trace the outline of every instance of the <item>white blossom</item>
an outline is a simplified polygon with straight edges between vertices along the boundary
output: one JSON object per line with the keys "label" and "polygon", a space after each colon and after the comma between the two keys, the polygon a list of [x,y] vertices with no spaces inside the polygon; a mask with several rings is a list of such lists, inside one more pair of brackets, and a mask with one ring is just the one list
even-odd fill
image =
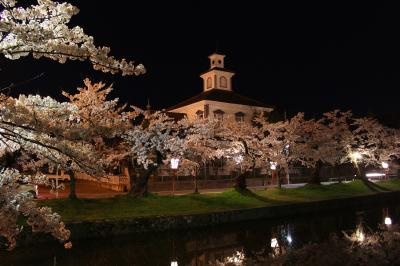
{"label": "white blossom", "polygon": [[71,27],[68,25],[72,17],[79,12],[78,8],[68,3],[60,3],[49,0],[38,0],[36,5],[32,5],[28,7],[17,7],[17,1],[1,0],[0,5],[3,9],[0,13],[0,53],[4,53],[5,57],[13,60],[33,54],[31,55],[37,59],[44,57],[64,63],[68,60],[89,60],[93,65],[94,69],[105,72],[118,73],[122,73],[122,75],[139,75],[145,73],[145,67],[140,64],[136,65],[131,61],[129,62],[124,59],[118,60],[109,55],[111,49],[107,47],[96,47],[94,43],[94,38],[84,33],[83,29],[79,26]]}

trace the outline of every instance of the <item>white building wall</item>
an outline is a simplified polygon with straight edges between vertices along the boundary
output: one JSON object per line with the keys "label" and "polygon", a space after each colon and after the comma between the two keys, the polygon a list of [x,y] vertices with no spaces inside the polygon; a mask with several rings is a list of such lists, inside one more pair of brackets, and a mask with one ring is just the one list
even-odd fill
{"label": "white building wall", "polygon": [[245,122],[249,122],[250,123],[253,117],[254,112],[258,111],[259,112],[271,112],[273,108],[268,108],[251,106],[231,103],[227,103],[207,100],[204,100],[185,106],[175,109],[169,111],[173,112],[184,113],[187,115],[188,119],[192,121],[197,118],[196,112],[200,110],[204,112],[204,107],[207,103],[209,106],[209,117],[212,118],[214,117],[214,111],[219,110],[224,111],[224,120],[228,119],[231,120],[235,120],[235,115],[237,112],[241,112],[245,114],[244,118]]}

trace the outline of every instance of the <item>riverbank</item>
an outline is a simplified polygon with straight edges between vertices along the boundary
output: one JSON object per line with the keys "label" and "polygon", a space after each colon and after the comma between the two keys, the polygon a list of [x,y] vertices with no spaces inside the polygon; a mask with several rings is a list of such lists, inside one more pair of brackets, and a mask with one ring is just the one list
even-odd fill
{"label": "riverbank", "polygon": [[43,201],[39,204],[50,206],[62,216],[72,233],[72,239],[77,239],[97,237],[108,237],[120,235],[153,231],[160,231],[191,228],[216,225],[265,218],[279,218],[318,212],[328,212],[340,209],[364,207],[370,205],[397,201],[400,197],[400,180],[378,182],[372,190],[359,181],[342,184],[336,184],[325,186],[316,186],[308,185],[304,187],[292,189],[274,189],[268,190],[239,192],[231,189],[219,194],[196,194],[177,196],[158,196],[154,195],[141,199],[135,199],[128,196],[121,196],[105,199],[84,199],[72,201],[66,199]]}

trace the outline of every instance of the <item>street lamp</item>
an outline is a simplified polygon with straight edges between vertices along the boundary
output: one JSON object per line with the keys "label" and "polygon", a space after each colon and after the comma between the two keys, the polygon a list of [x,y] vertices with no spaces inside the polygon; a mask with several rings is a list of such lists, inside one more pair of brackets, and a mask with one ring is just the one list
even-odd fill
{"label": "street lamp", "polygon": [[271,248],[275,248],[279,247],[279,244],[277,238],[271,238]]}
{"label": "street lamp", "polygon": [[385,179],[388,179],[389,165],[387,162],[382,162],[381,164],[384,170],[385,174]]}
{"label": "street lamp", "polygon": [[277,162],[270,162],[270,169],[272,170],[276,170],[277,166]]}
{"label": "street lamp", "polygon": [[178,262],[176,261],[171,261],[171,266],[178,266]]}
{"label": "street lamp", "polygon": [[237,155],[239,156],[236,156],[233,158],[237,165],[241,164],[240,165],[240,172],[241,174],[243,170],[242,169],[243,156],[241,155]]}
{"label": "street lamp", "polygon": [[362,178],[360,169],[359,169],[357,160],[363,159],[362,158],[362,154],[359,152],[354,152],[350,154],[350,157],[353,162],[355,166],[359,176],[361,177],[359,178]]}
{"label": "street lamp", "polygon": [[385,217],[384,223],[386,223],[384,224],[388,226],[392,224],[392,221],[390,217]]}
{"label": "street lamp", "polygon": [[[172,158],[171,161],[171,170],[172,168],[175,172],[176,178],[178,173],[179,161],[180,161],[179,158]],[[175,188],[175,178],[173,175],[172,180],[172,194],[174,194]],[[172,266],[172,263],[171,264]]]}
{"label": "street lamp", "polygon": [[289,233],[286,237],[287,240],[289,244],[291,244],[293,240],[292,239],[291,235]]}
{"label": "street lamp", "polygon": [[[276,162],[274,162],[270,161],[270,168],[272,171],[272,184],[273,186],[274,179],[275,179],[277,175],[276,171],[278,163]],[[278,185],[280,184],[279,179],[279,175],[278,178]]]}
{"label": "street lamp", "polygon": [[[287,143],[284,147],[284,154],[286,157],[286,161],[287,159],[287,158],[290,154],[290,145],[288,144]],[[288,184],[290,184],[290,180],[289,165],[288,165],[286,173],[287,183]]]}
{"label": "street lamp", "polygon": [[389,216],[389,210],[388,208],[384,208],[383,211],[383,216],[385,217],[384,220],[384,224],[388,227],[392,225],[392,220]]}

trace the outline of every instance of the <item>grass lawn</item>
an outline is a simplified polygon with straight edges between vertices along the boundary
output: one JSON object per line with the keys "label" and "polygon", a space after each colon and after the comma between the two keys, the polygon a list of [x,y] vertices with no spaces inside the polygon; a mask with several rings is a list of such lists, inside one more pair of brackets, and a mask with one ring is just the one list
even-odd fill
{"label": "grass lawn", "polygon": [[[111,219],[129,218],[149,216],[157,216],[189,214],[233,210],[238,209],[260,207],[291,203],[295,203],[367,195],[378,193],[371,190],[360,181],[356,181],[345,184],[334,184],[325,186],[307,185],[301,188],[289,189],[273,189],[258,191],[248,191],[241,193],[232,189],[227,190],[221,193],[205,194],[194,194],[178,196],[165,196],[151,195],[145,198],[139,199],[133,198],[129,196],[117,196],[113,198],[97,199],[81,199],[77,200],[61,199],[46,200],[37,202],[40,205],[52,207],[54,211],[58,212],[66,222]],[[378,191],[391,191],[400,190],[400,180],[378,182]]]}

